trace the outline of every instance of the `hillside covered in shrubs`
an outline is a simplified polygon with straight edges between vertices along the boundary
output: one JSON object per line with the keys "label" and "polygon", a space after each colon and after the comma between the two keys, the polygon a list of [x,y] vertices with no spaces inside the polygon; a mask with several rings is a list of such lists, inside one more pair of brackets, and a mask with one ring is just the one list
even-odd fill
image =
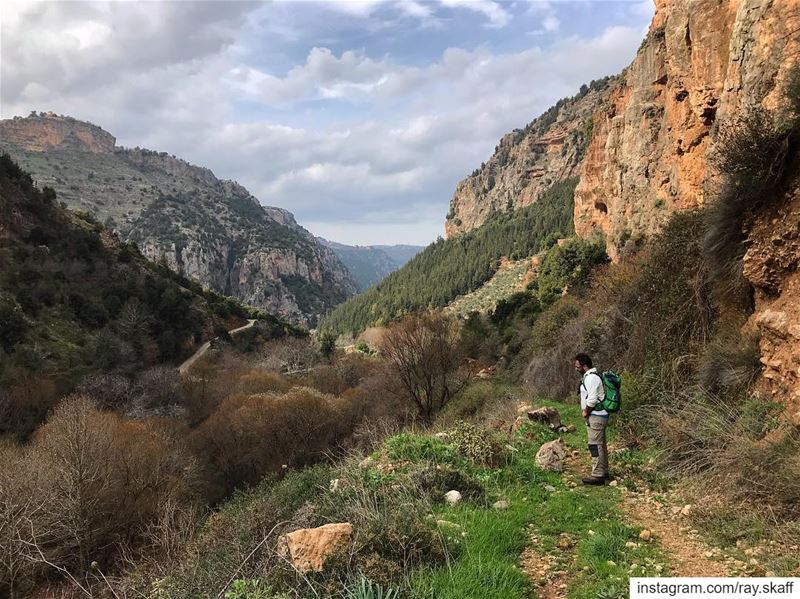
{"label": "hillside covered in shrubs", "polygon": [[338,334],[346,333],[356,335],[373,324],[385,324],[402,315],[415,310],[444,307],[460,295],[473,291],[489,280],[499,267],[501,258],[518,259],[530,256],[561,238],[572,234],[573,193],[578,180],[573,179],[555,184],[541,195],[537,202],[516,212],[495,215],[486,224],[471,232],[447,240],[439,239],[414,257],[401,269],[391,274],[377,285],[343,303],[325,318],[320,328]]}
{"label": "hillside covered in shrubs", "polygon": [[7,155],[0,156],[0,404],[3,416],[0,430],[27,435],[59,395],[70,390],[87,374],[103,372],[135,373],[157,364],[173,364],[191,354],[199,344],[252,317],[258,316],[279,335],[291,329],[268,315],[255,312],[235,300],[217,295],[157,264],[147,261],[133,244],[122,243],[87,214],[71,212],[60,206],[52,188],[36,189],[30,176],[19,168]]}

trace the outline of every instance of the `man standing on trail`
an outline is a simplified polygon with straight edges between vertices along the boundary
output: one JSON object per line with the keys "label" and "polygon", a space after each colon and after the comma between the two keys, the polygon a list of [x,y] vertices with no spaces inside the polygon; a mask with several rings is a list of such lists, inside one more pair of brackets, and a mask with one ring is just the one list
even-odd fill
{"label": "man standing on trail", "polygon": [[581,407],[583,416],[586,421],[587,426],[588,446],[592,463],[592,470],[591,475],[582,479],[583,483],[589,485],[604,485],[608,476],[608,455],[606,437],[606,428],[608,423],[609,413],[604,409],[594,409],[598,404],[602,404],[605,397],[605,390],[601,375],[593,366],[591,357],[583,352],[575,356],[575,367],[582,377],[580,388]]}

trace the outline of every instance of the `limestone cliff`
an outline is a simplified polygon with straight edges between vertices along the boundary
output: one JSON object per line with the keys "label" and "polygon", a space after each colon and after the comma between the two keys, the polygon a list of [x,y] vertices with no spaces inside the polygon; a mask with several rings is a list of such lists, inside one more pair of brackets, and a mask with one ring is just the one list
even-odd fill
{"label": "limestone cliff", "polygon": [[707,176],[707,155],[712,149],[716,120],[735,117],[755,102],[774,103],[779,85],[797,60],[800,23],[800,7],[795,0],[658,0],[652,24],[632,64],[619,76],[560,103],[526,127],[505,136],[488,162],[457,186],[445,226],[448,236],[480,226],[492,212],[515,209],[531,203],[551,183],[577,174],[581,177],[575,195],[575,229],[583,237],[597,230],[605,232],[612,257],[627,240],[643,237],[659,229],[671,212],[702,205]]}
{"label": "limestone cliff", "polygon": [[0,130],[3,141],[35,151],[45,151],[57,148],[67,148],[88,152],[109,154],[114,152],[116,141],[115,137],[95,125],[52,113],[32,114],[26,118],[17,117],[3,121]]}
{"label": "limestone cliff", "polygon": [[320,316],[357,291],[351,276],[335,254],[296,223],[292,214],[280,208],[264,207],[240,184],[217,179],[211,171],[162,152],[116,147],[114,137],[92,124],[49,114],[0,121],[0,149],[6,150],[42,185],[52,186],[68,207],[93,213],[104,225],[117,231],[125,241],[135,241],[149,259],[164,260],[174,270],[195,279],[218,292],[228,294],[297,323],[314,326]]}
{"label": "limestone cliff", "polygon": [[[580,178],[575,192],[574,221],[576,233],[584,238],[599,230],[605,234],[609,254],[616,259],[622,247],[656,232],[674,212],[702,206],[713,192],[716,174],[712,167],[719,131],[728,123],[738,121],[758,107],[780,115],[793,76],[800,66],[800,3],[796,0],[656,0],[656,12],[646,37],[631,65],[607,85],[561,103],[524,129],[505,136],[488,162],[457,186],[445,226],[448,236],[477,227],[494,211],[511,210],[530,203],[552,182],[577,174]],[[744,230],[746,247],[743,271],[755,290],[755,307],[749,325],[759,331],[764,374],[760,384],[765,391],[787,403],[794,418],[800,423],[800,267],[800,194],[796,187],[751,216]],[[795,156],[792,170],[800,171],[800,164]],[[553,140],[571,140],[559,147]]]}
{"label": "limestone cliff", "polygon": [[522,208],[536,201],[539,195],[554,183],[577,176],[589,140],[592,136],[592,113],[605,104],[615,80],[606,77],[583,87],[576,96],[561,101],[522,129],[517,129],[502,138],[492,157],[458,185],[451,202],[445,225],[446,237],[477,228],[493,214]]}

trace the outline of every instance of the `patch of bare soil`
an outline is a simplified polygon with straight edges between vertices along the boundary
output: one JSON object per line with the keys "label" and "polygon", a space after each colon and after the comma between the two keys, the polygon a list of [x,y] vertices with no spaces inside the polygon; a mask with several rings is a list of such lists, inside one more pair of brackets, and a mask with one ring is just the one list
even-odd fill
{"label": "patch of bare soil", "polygon": [[671,575],[687,577],[723,577],[733,575],[724,561],[718,561],[724,557],[719,548],[709,546],[704,543],[696,530],[692,529],[688,520],[692,506],[671,505],[667,500],[663,502],[656,499],[650,491],[634,492],[621,488],[622,500],[620,506],[627,513],[643,528],[650,531],[652,538],[659,542],[671,559]]}
{"label": "patch of bare soil", "polygon": [[[522,553],[520,557],[520,567],[523,571],[532,581],[536,588],[535,592],[537,599],[566,599],[568,590],[568,575],[565,567],[560,566],[555,556],[545,551],[539,538],[532,531],[529,545]],[[565,535],[561,535],[558,542],[559,548],[563,550],[565,556],[575,543]],[[573,555],[567,559],[574,559]]]}

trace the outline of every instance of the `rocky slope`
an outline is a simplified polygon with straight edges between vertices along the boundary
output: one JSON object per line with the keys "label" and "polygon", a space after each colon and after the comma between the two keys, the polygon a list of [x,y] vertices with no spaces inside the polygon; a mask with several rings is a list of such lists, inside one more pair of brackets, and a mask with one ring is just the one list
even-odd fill
{"label": "rocky slope", "polygon": [[301,324],[315,325],[318,317],[357,291],[350,274],[332,251],[319,243],[283,209],[262,206],[245,188],[235,182],[218,180],[210,170],[195,166],[162,152],[116,147],[114,136],[91,124],[50,113],[0,121],[0,148],[10,153],[42,185],[52,186],[68,207],[91,212],[105,225],[116,230],[124,240],[135,241],[148,258],[165,261],[175,271],[195,279],[214,290],[237,297],[243,301]]}
{"label": "rocky slope", "polygon": [[581,177],[575,195],[575,228],[584,237],[599,229],[606,233],[612,256],[627,240],[639,238],[657,230],[673,211],[702,205],[707,177],[707,160],[718,119],[735,118],[753,104],[776,105],[783,82],[797,60],[800,23],[800,6],[790,0],[657,0],[656,12],[648,34],[631,65],[617,78],[591,86],[587,93],[562,101],[524,129],[505,136],[488,162],[457,186],[445,226],[448,236],[479,226],[493,212],[519,208],[532,202],[549,183],[577,174]]}
{"label": "rocky slope", "polygon": [[592,116],[595,109],[606,104],[615,79],[605,78],[584,86],[576,96],[562,100],[524,128],[515,130],[502,138],[492,157],[457,186],[445,224],[446,238],[479,227],[493,214],[522,208],[536,201],[541,193],[549,188],[553,183],[577,176],[589,141],[592,137]]}

